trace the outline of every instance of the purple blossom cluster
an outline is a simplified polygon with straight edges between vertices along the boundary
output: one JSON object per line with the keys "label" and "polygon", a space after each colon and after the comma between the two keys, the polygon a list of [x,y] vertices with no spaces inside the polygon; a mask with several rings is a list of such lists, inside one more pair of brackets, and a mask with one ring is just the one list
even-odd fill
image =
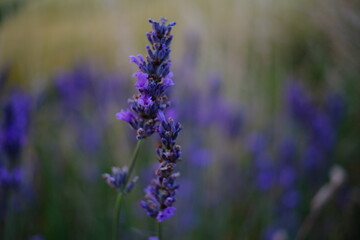
{"label": "purple blossom cluster", "polygon": [[20,155],[27,138],[27,134],[29,123],[29,116],[30,112],[29,99],[23,94],[19,92],[15,92],[10,95],[3,109],[2,132],[1,130],[0,142],[5,153],[9,159],[14,160],[18,159]]}
{"label": "purple blossom cluster", "polygon": [[23,166],[21,166],[20,161],[23,149],[26,143],[28,135],[30,115],[30,109],[29,98],[21,92],[14,91],[5,99],[5,103],[2,107],[0,117],[0,176],[0,222],[7,212],[13,211],[15,202],[21,198],[10,198],[10,195],[14,193],[18,193],[21,188],[24,181],[24,173]]}
{"label": "purple blossom cluster", "polygon": [[[315,98],[309,94],[299,82],[290,81],[285,90],[288,116],[291,123],[296,122],[288,126],[284,125],[287,132],[300,131],[296,138],[288,135],[279,142],[271,144],[269,140],[272,140],[272,133],[262,134],[254,134],[249,138],[248,147],[254,162],[253,170],[254,172],[253,176],[259,190],[264,193],[277,192],[274,196],[276,203],[273,208],[271,222],[264,234],[264,239],[273,239],[275,234],[280,231],[286,231],[292,238],[299,227],[300,221],[299,206],[302,201],[306,202],[310,201],[309,196],[304,193],[305,188],[309,191],[311,197],[317,191],[326,180],[328,171],[331,166],[330,158],[333,152],[335,146],[340,123],[345,110],[345,106],[341,96],[337,94],[333,93],[326,94],[324,98],[320,98],[315,101]],[[302,189],[298,188],[300,183],[302,184]]]}
{"label": "purple blossom cluster", "polygon": [[[148,40],[150,44],[146,46],[148,54],[145,60],[142,55],[134,56],[130,56],[131,62],[133,62],[139,67],[139,71],[133,74],[136,79],[135,85],[140,92],[128,100],[130,107],[126,110],[122,110],[116,114],[117,118],[130,124],[133,129],[136,130],[138,140],[143,139],[157,132],[160,138],[160,141],[156,150],[160,164],[156,172],[156,176],[145,190],[145,200],[141,202],[141,206],[147,210],[149,216],[154,217],[160,222],[166,219],[174,214],[175,209],[172,205],[176,200],[175,195],[179,186],[174,182],[179,175],[173,172],[177,162],[181,156],[181,147],[176,142],[178,135],[182,128],[181,124],[175,121],[171,118],[166,119],[164,111],[171,105],[165,92],[170,86],[174,85],[172,78],[173,74],[170,70],[171,62],[169,57],[171,52],[170,45],[173,38],[171,34],[172,27],[177,23],[173,22],[167,24],[166,18],[162,18],[159,22],[149,19],[149,21],[152,25],[152,30],[146,34]],[[126,188],[127,176],[127,170],[117,168],[113,168],[113,174],[103,174],[109,185],[119,189]]]}
{"label": "purple blossom cluster", "polygon": [[171,34],[172,27],[177,23],[173,22],[167,25],[167,20],[162,17],[159,23],[151,19],[149,21],[152,25],[152,31],[146,34],[148,40],[150,44],[146,46],[148,54],[145,60],[142,55],[134,56],[130,56],[131,62],[135,63],[139,68],[139,71],[133,74],[136,79],[135,85],[140,93],[134,95],[129,101],[129,108],[126,110],[122,110],[115,115],[118,119],[129,123],[133,129],[137,131],[137,139],[143,139],[153,134],[156,130],[159,123],[158,114],[159,111],[163,111],[169,107],[169,103],[168,98],[164,91],[174,84],[171,78],[173,75],[170,69],[171,63],[169,56],[171,51],[170,46],[173,37]]}
{"label": "purple blossom cluster", "polygon": [[[114,72],[110,73],[106,73],[96,69],[90,60],[85,62],[77,63],[72,69],[65,71],[59,71],[54,77],[54,84],[55,98],[50,95],[44,96],[41,102],[41,107],[47,107],[53,110],[60,112],[60,114],[53,114],[47,118],[54,118],[54,121],[59,121],[58,125],[64,126],[66,128],[71,128],[72,133],[74,133],[73,144],[94,160],[94,165],[98,158],[94,158],[95,154],[99,152],[102,146],[103,137],[110,122],[107,117],[109,113],[114,111],[111,108],[116,102],[124,100],[123,96],[124,88],[122,87],[121,74]],[[89,169],[90,164],[85,168]]]}
{"label": "purple blossom cluster", "polygon": [[29,98],[20,92],[13,92],[8,98],[3,108],[2,121],[0,132],[0,185],[5,186],[11,186],[15,187],[20,184],[23,174],[22,168],[19,165],[20,158],[22,151],[27,139],[28,128],[29,128],[30,111]]}
{"label": "purple blossom cluster", "polygon": [[179,175],[179,173],[174,173],[174,169],[178,160],[181,158],[181,147],[175,143],[182,126],[178,123],[176,123],[170,118],[167,120],[164,119],[159,127],[159,133],[161,140],[161,142],[157,148],[157,154],[159,158],[160,165],[156,172],[157,178],[153,179],[150,184],[145,190],[145,201],[141,202],[142,207],[146,209],[149,216],[154,217],[160,222],[161,222],[174,214],[175,209],[172,205],[176,200],[175,195],[179,186],[174,182]]}
{"label": "purple blossom cluster", "polygon": [[[303,158],[303,167],[313,173],[326,166],[326,158],[330,157],[331,151],[336,142],[337,129],[345,111],[345,106],[342,98],[338,94],[332,93],[327,94],[324,98],[316,102],[307,93],[302,85],[296,81],[292,81],[287,87],[286,94],[288,106],[291,116],[294,120],[304,131],[305,139],[307,143]],[[327,172],[325,170],[324,175],[326,176]]]}
{"label": "purple blossom cluster", "polygon": [[122,168],[114,167],[112,169],[112,174],[110,174],[106,173],[102,175],[104,179],[106,179],[107,184],[112,187],[116,189],[120,192],[121,191],[125,191],[123,192],[128,193],[131,191],[138,179],[138,177],[137,176],[133,178],[133,180],[127,183],[126,181],[128,177],[128,169],[126,166]]}

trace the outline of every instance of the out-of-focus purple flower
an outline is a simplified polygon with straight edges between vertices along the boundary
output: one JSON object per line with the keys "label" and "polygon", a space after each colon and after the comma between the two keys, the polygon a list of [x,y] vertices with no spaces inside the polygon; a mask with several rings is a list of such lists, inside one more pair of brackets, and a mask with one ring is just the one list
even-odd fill
{"label": "out-of-focus purple flower", "polygon": [[83,150],[89,153],[94,153],[99,150],[99,149],[101,145],[101,135],[100,129],[93,126],[93,124],[86,124],[84,123],[82,128],[78,128],[78,132],[80,139],[79,144]]}
{"label": "out-of-focus purple flower", "polygon": [[149,240],[159,240],[158,237],[154,236],[152,236],[147,239]]}
{"label": "out-of-focus purple flower", "polygon": [[292,208],[296,206],[299,202],[300,194],[295,190],[292,190],[288,191],[283,194],[282,201],[283,206],[287,207],[288,208]]}
{"label": "out-of-focus purple flower", "polygon": [[296,147],[295,143],[292,139],[288,138],[287,138],[282,141],[281,142],[278,150],[279,152],[279,160],[281,164],[285,164],[290,165],[294,164],[294,162],[296,158]]}
{"label": "out-of-focus purple flower", "polygon": [[306,125],[309,125],[314,115],[315,110],[311,103],[309,98],[308,96],[299,83],[295,81],[293,81],[287,86],[286,91],[287,102],[290,110],[296,120]]}
{"label": "out-of-focus purple flower", "polygon": [[336,127],[343,116],[344,116],[346,108],[344,100],[341,96],[341,95],[333,93],[331,93],[327,95],[325,99],[325,110],[327,114],[331,120],[332,124]]}
{"label": "out-of-focus purple flower", "polygon": [[30,101],[27,96],[20,92],[13,92],[10,96],[5,105],[3,111],[2,131],[0,131],[0,144],[4,150],[7,155],[9,159],[17,159],[21,152],[21,150],[25,143],[27,138],[27,134],[29,126],[30,116]]}
{"label": "out-of-focus purple flower", "polygon": [[331,149],[334,144],[335,140],[336,129],[335,128],[344,111],[344,105],[340,96],[333,94],[329,94],[325,100],[325,107],[323,108],[317,107],[303,89],[301,85],[296,82],[292,82],[287,89],[287,98],[291,113],[297,122],[301,124],[309,134],[310,140],[314,142],[320,148],[327,151]]}
{"label": "out-of-focus purple flower", "polygon": [[256,178],[256,182],[259,189],[263,191],[267,191],[268,190],[272,187],[274,183],[275,175],[271,168],[267,169],[261,169],[258,173]]}
{"label": "out-of-focus purple flower", "polygon": [[[274,199],[277,203],[274,214],[271,219],[271,226],[265,235],[267,239],[274,239],[279,231],[283,230],[287,232],[289,238],[292,238],[299,227],[299,218],[298,205],[303,197],[295,184],[301,180],[302,188],[305,186],[313,191],[319,188],[319,183],[323,183],[324,175],[326,176],[327,160],[331,153],[336,141],[337,125],[342,116],[344,107],[340,97],[332,94],[326,95],[325,99],[319,99],[315,102],[311,95],[308,94],[300,83],[293,81],[286,88],[286,98],[290,114],[292,118],[298,125],[295,125],[301,134],[298,138],[287,138],[281,142],[278,149],[275,153],[275,158],[279,161],[275,164],[279,195]],[[253,153],[265,152],[261,144],[253,143],[251,149]],[[257,169],[263,174],[264,183],[270,176],[261,172],[269,168],[264,165],[266,167]]]}
{"label": "out-of-focus purple flower", "polygon": [[[217,125],[222,127],[223,131],[230,137],[234,137],[238,136],[241,132],[243,126],[244,118],[243,113],[240,109],[230,102],[218,97],[218,99],[214,99],[214,102],[207,108],[209,119],[213,119]],[[215,112],[217,113],[214,117],[213,114]]]}
{"label": "out-of-focus purple flower", "polygon": [[8,168],[6,168],[2,166],[0,166],[0,186],[4,186],[8,184],[9,178],[11,178],[9,173],[7,169]]}
{"label": "out-of-focus purple flower", "polygon": [[187,152],[192,152],[191,156],[188,157],[189,160],[194,164],[201,167],[207,166],[212,160],[212,154],[211,150],[202,148],[200,146],[196,145],[197,146],[190,148],[192,149]]}
{"label": "out-of-focus purple flower", "polygon": [[279,184],[285,188],[288,188],[292,186],[295,182],[296,177],[296,173],[294,168],[290,166],[282,166],[278,175],[278,178]]}
{"label": "out-of-focus purple flower", "polygon": [[[171,34],[172,26],[174,26],[175,22],[168,24],[166,18],[161,18],[160,23],[151,19],[149,21],[152,25],[153,31],[146,34],[147,38],[151,45],[146,47],[148,55],[145,59],[142,55],[134,56],[130,56],[130,61],[134,63],[139,67],[139,71],[132,75],[137,78],[135,85],[138,89],[139,93],[129,100],[129,111],[133,112],[133,116],[132,121],[125,117],[117,118],[130,123],[131,127],[137,131],[137,139],[143,139],[153,134],[156,130],[159,120],[157,117],[159,111],[163,111],[169,107],[169,102],[165,92],[166,89],[174,84],[172,80],[173,75],[170,69],[171,63],[169,56],[171,51],[170,46],[173,37]],[[123,109],[120,113],[124,112]]]}
{"label": "out-of-focus purple flower", "polygon": [[91,91],[93,86],[94,74],[89,64],[79,64],[70,72],[61,72],[56,76],[55,81],[55,87],[59,95],[62,99],[67,109],[67,110],[77,108],[81,103],[81,99]]}
{"label": "out-of-focus purple flower", "polygon": [[260,133],[253,133],[248,137],[246,146],[252,154],[256,155],[261,154],[264,150],[265,152],[266,143],[266,139],[264,135]]}
{"label": "out-of-focus purple flower", "polygon": [[309,143],[309,144],[305,150],[304,151],[304,158],[302,162],[305,168],[305,169],[310,170],[319,169],[323,162],[324,158],[324,156],[321,148],[320,148],[314,143]]}
{"label": "out-of-focus purple flower", "polygon": [[276,170],[273,163],[271,156],[267,151],[267,145],[265,135],[260,133],[253,133],[247,140],[247,147],[253,156],[253,160],[254,174],[256,184],[259,190],[264,191],[268,191],[274,185],[276,178]]}
{"label": "out-of-focus purple flower", "polygon": [[311,136],[317,144],[318,145],[325,149],[329,150],[333,145],[335,140],[335,131],[331,124],[330,119],[326,115],[321,113],[317,113],[312,120],[312,129]]}
{"label": "out-of-focus purple flower", "polygon": [[45,238],[43,236],[39,235],[35,235],[31,236],[28,240],[45,240]]}

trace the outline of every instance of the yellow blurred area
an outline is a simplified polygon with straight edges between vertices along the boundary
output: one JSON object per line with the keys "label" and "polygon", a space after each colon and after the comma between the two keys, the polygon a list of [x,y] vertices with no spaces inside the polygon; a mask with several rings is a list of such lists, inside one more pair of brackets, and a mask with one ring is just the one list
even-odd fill
{"label": "yellow blurred area", "polygon": [[[144,0],[135,1],[95,0],[36,0],[24,2],[15,13],[4,20],[0,26],[0,66],[10,63],[11,69],[10,80],[14,82],[30,83],[36,86],[44,84],[49,75],[59,69],[65,68],[80,60],[94,60],[109,69],[129,69],[128,56],[145,52],[146,37],[144,33],[149,30],[148,18],[158,19],[162,16],[179,22],[174,31],[173,61],[176,65],[180,60],[187,44],[185,36],[196,35],[200,38],[198,70],[203,71],[216,70],[232,83],[231,90],[246,94],[247,82],[252,81],[247,72],[250,66],[255,66],[256,71],[273,68],[274,62],[282,66],[282,61],[287,61],[285,53],[289,38],[293,34],[300,38],[308,28],[316,24],[322,26],[324,22],[331,24],[331,16],[337,15],[338,4],[331,0],[301,1],[227,0],[223,1],[211,0],[190,0],[176,1],[162,0],[149,2]],[[338,30],[331,31],[334,36],[334,45],[339,45],[336,38]]]}

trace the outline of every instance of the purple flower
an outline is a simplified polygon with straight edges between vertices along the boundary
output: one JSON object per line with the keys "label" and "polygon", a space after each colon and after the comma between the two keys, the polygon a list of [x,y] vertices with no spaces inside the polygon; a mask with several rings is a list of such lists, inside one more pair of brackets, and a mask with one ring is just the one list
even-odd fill
{"label": "purple flower", "polygon": [[149,240],[159,240],[158,237],[154,236],[152,236],[147,239]]}
{"label": "purple flower", "polygon": [[298,82],[294,81],[292,81],[287,87],[286,91],[286,95],[289,108],[294,118],[295,119],[299,122],[307,126],[310,124],[312,118],[313,118],[315,110],[311,103],[309,97]]}
{"label": "purple flower", "polygon": [[150,108],[153,104],[154,102],[152,101],[152,97],[148,95],[144,94],[143,94],[139,97],[138,102],[138,104],[144,107],[145,108]]}
{"label": "purple flower", "polygon": [[114,167],[112,167],[112,174],[105,173],[102,176],[106,181],[108,185],[122,192],[127,193],[131,191],[138,179],[138,177],[137,176],[133,178],[133,180],[126,184],[126,183],[128,176],[128,169],[126,166],[122,168]]}
{"label": "purple flower", "polygon": [[148,215],[155,218],[160,222],[173,215],[175,208],[171,206],[176,200],[175,196],[179,186],[174,182],[179,175],[178,173],[174,173],[174,169],[178,160],[181,158],[181,150],[180,146],[176,144],[177,137],[182,128],[180,124],[175,122],[170,118],[166,121],[161,113],[159,118],[164,119],[160,125],[158,131],[161,140],[156,150],[160,163],[158,168],[156,171],[156,178],[152,180],[148,187],[145,190],[145,200],[141,202],[141,206],[146,209]]}
{"label": "purple flower", "polygon": [[147,88],[148,74],[144,73],[140,71],[137,72],[132,75],[137,78],[137,83],[136,81],[135,85],[139,90],[143,90]]}
{"label": "purple flower", "polygon": [[162,211],[159,212],[157,216],[157,218],[156,216],[158,222],[161,222],[174,215],[174,213],[176,209],[175,207],[168,207],[166,208]]}
{"label": "purple flower", "polygon": [[19,187],[23,179],[23,174],[24,176],[23,170],[21,167],[17,167],[10,169],[8,169],[4,167],[0,167],[0,186],[10,186],[14,188]]}
{"label": "purple flower", "polygon": [[129,123],[133,122],[135,119],[135,115],[129,110],[122,110],[116,114],[117,119],[122,120]]}
{"label": "purple flower", "polygon": [[325,110],[331,121],[334,126],[337,126],[342,117],[344,116],[346,108],[344,100],[339,94],[331,93],[326,96],[325,103]]}
{"label": "purple flower", "polygon": [[294,190],[290,190],[283,195],[282,199],[282,203],[285,207],[289,208],[293,208],[294,207],[298,204],[300,196],[299,195],[298,191]]}
{"label": "purple flower", "polygon": [[195,164],[200,167],[204,167],[208,165],[213,160],[212,158],[213,154],[210,149],[205,149],[193,143],[196,146],[190,146],[192,154],[191,155],[189,160],[192,161],[193,164]]}
{"label": "purple flower", "polygon": [[173,73],[171,71],[164,79],[164,88],[166,88],[174,85],[174,83],[172,79],[171,78],[173,77]]}
{"label": "purple flower", "polygon": [[173,215],[175,208],[171,208],[173,203],[176,201],[175,196],[176,192],[179,186],[175,184],[175,180],[178,176],[178,174],[173,174],[168,177],[160,180],[158,179],[153,179],[150,184],[145,190],[145,200],[141,201],[141,205],[147,212],[148,216],[155,218],[164,220],[169,217]]}
{"label": "purple flower", "polygon": [[288,188],[292,186],[295,182],[296,178],[296,173],[293,167],[289,166],[284,166],[280,171],[278,175],[279,181],[279,182],[283,187]]}
{"label": "purple flower", "polygon": [[304,165],[305,169],[310,170],[315,170],[320,168],[323,162],[324,158],[323,151],[313,143],[309,143],[307,147],[304,152],[304,159],[302,162]]}
{"label": "purple flower", "polygon": [[2,129],[0,139],[1,140],[0,144],[9,158],[12,159],[17,159],[21,152],[21,150],[25,143],[27,138],[27,134],[29,126],[30,114],[30,105],[29,100],[27,96],[19,92],[13,92],[10,96],[4,107],[3,111],[3,115]]}
{"label": "purple flower", "polygon": [[10,175],[8,171],[5,167],[0,166],[0,186],[2,186],[7,185],[8,181],[9,177],[10,179],[9,175]]}
{"label": "purple flower", "polygon": [[266,149],[266,145],[267,141],[264,135],[260,133],[253,133],[248,137],[247,142],[247,144],[246,145],[248,149],[252,154],[258,156],[256,155],[262,154],[262,152]]}
{"label": "purple flower", "polygon": [[269,190],[272,186],[274,181],[275,176],[273,171],[270,169],[264,169],[260,170],[257,176],[257,184],[260,190],[265,191]]}
{"label": "purple flower", "polygon": [[118,119],[128,122],[137,133],[137,139],[143,139],[153,134],[156,130],[157,126],[160,122],[157,116],[159,111],[163,111],[170,106],[165,90],[174,84],[171,78],[173,75],[170,70],[171,62],[169,58],[171,50],[170,45],[173,37],[170,33],[172,28],[175,24],[175,22],[168,24],[166,19],[162,18],[159,23],[151,19],[149,21],[152,25],[153,31],[146,35],[151,46],[146,46],[148,55],[145,59],[142,55],[134,56],[130,56],[130,61],[136,64],[140,70],[132,75],[137,78],[135,85],[139,92],[131,99],[129,99],[129,109],[128,111],[132,111],[131,120],[128,112],[125,117],[122,113]]}

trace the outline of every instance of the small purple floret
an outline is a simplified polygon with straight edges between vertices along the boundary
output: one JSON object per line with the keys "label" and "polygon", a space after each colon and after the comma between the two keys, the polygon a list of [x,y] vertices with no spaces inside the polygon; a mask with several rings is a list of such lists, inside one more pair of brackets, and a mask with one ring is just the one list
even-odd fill
{"label": "small purple floret", "polygon": [[138,179],[138,177],[137,176],[133,178],[133,180],[128,183],[126,183],[126,181],[128,177],[128,169],[126,166],[122,168],[116,167],[112,167],[112,174],[106,173],[101,176],[106,180],[106,181],[108,185],[124,193],[127,193],[131,191]]}
{"label": "small purple floret", "polygon": [[174,85],[174,83],[172,79],[171,78],[173,77],[173,73],[171,71],[164,79],[164,87],[166,88]]}
{"label": "small purple floret", "polygon": [[152,101],[151,96],[147,95],[143,95],[145,94],[141,95],[139,99],[138,100],[138,104],[144,107],[144,108],[148,108],[152,106],[154,102]]}
{"label": "small purple floret", "polygon": [[130,123],[135,119],[135,115],[129,110],[122,110],[116,114],[116,116],[118,120],[122,120],[126,122]]}
{"label": "small purple floret", "polygon": [[148,85],[147,83],[148,79],[148,74],[144,73],[140,71],[137,72],[133,74],[134,75],[132,76],[137,78],[137,83],[136,81],[135,85],[139,90],[142,90],[147,89]]}
{"label": "small purple floret", "polygon": [[162,211],[159,212],[157,216],[157,221],[160,222],[161,222],[174,215],[174,213],[176,209],[175,207],[168,207]]}

